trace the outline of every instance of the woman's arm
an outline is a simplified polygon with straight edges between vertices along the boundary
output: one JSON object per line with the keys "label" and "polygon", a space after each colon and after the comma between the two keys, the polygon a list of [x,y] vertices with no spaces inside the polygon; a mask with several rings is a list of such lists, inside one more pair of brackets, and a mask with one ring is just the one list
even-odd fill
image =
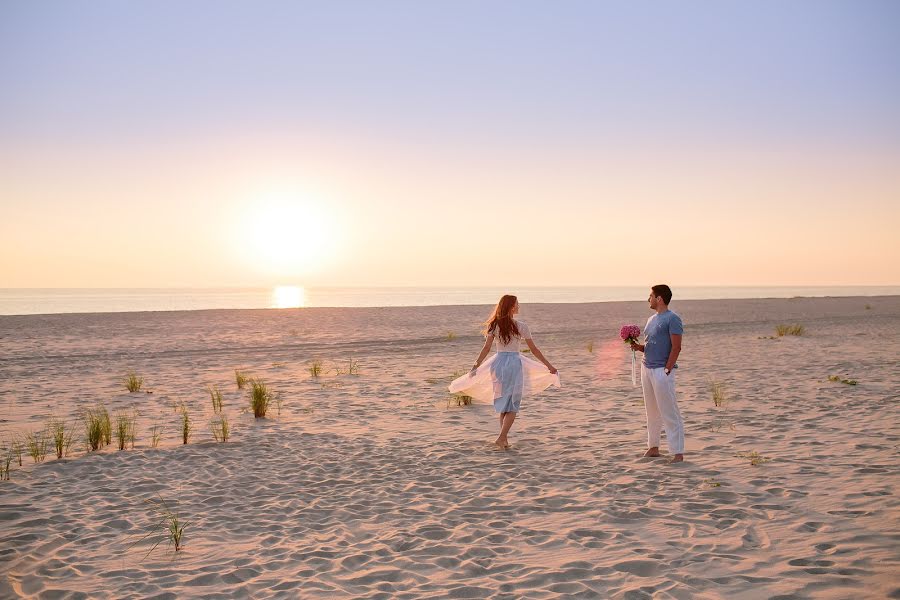
{"label": "woman's arm", "polygon": [[481,351],[470,372],[470,375],[474,375],[475,372],[489,352],[493,344],[494,339],[494,335],[488,334],[486,338],[485,343]]}
{"label": "woman's arm", "polygon": [[552,374],[557,374],[557,369],[553,367],[553,365],[548,362],[534,343],[532,339],[526,338],[526,343],[534,356],[544,364]]}

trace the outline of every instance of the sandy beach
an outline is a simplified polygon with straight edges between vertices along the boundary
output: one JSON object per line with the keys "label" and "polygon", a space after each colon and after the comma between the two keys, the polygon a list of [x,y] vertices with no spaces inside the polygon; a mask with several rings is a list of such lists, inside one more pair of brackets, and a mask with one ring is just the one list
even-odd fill
{"label": "sandy beach", "polygon": [[[506,452],[492,448],[498,422],[490,405],[448,403],[447,383],[471,364],[480,348],[479,324],[489,315],[488,306],[166,312],[0,317],[0,444],[44,427],[50,414],[67,419],[77,434],[69,457],[34,464],[27,454],[0,486],[0,598],[625,598],[629,599],[900,598],[900,513],[896,494],[900,464],[900,297],[672,301],[687,326],[677,375],[680,406],[686,421],[686,462],[678,465],[641,457],[646,439],[641,391],[630,383],[630,353],[616,336],[622,323],[644,324],[650,313],[645,302],[523,305],[520,317],[532,327],[537,344],[559,369],[563,387],[524,401]],[[137,411],[136,448],[85,453],[78,414],[101,400],[110,411]],[[147,501],[163,498],[187,524],[181,551],[140,541],[153,522]],[[258,420],[246,411],[246,392],[235,389],[234,370],[264,379],[280,396],[283,407]],[[234,433],[226,444],[213,440],[208,385],[219,385]],[[179,438],[180,403],[189,408],[195,430],[187,446]],[[121,380],[131,369],[145,378],[142,392],[127,393]],[[803,324],[804,336],[773,337],[778,324]],[[723,383],[728,402],[715,407],[709,382]],[[151,448],[150,427],[164,427],[159,448]],[[313,359],[325,367],[318,379],[307,371]],[[346,374],[352,359],[359,373]]]}

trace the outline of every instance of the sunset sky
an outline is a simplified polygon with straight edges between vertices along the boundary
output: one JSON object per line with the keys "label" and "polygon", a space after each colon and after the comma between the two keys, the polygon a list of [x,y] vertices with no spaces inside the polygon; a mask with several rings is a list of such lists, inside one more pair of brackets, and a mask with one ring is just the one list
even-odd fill
{"label": "sunset sky", "polygon": [[635,2],[351,2],[91,1],[43,2],[6,0],[0,11],[0,287],[119,287],[305,285],[638,285],[663,280],[683,285],[821,285],[900,284],[900,3],[891,1]]}

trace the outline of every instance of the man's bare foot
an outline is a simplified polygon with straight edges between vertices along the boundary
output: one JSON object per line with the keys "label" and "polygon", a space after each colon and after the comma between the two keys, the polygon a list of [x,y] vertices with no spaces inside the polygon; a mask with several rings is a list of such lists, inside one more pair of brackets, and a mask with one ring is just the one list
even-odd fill
{"label": "man's bare foot", "polygon": [[683,462],[684,458],[683,454],[675,454],[673,458],[668,462],[672,463],[676,463]]}
{"label": "man's bare foot", "polygon": [[652,447],[647,450],[643,456],[646,457],[660,457],[661,455],[659,451],[658,447]]}
{"label": "man's bare foot", "polygon": [[494,445],[501,449],[508,449],[510,446],[508,439],[504,438],[502,439],[498,438],[494,443]]}

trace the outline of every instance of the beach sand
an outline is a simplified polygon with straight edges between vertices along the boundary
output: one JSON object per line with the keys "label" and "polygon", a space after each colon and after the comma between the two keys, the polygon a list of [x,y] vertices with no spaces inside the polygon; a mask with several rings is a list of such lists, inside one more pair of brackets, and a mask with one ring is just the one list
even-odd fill
{"label": "beach sand", "polygon": [[[448,406],[447,383],[472,363],[483,341],[477,330],[491,307],[450,307],[213,311],[0,317],[0,441],[44,426],[50,413],[73,420],[80,409],[102,400],[111,411],[135,409],[139,413],[136,449],[85,454],[80,439],[69,458],[34,465],[28,455],[0,486],[0,597],[75,598],[724,598],[900,598],[900,522],[896,492],[900,467],[900,297],[684,301],[671,305],[687,326],[677,375],[679,400],[686,424],[686,464],[641,458],[646,442],[641,388],[630,385],[630,353],[616,336],[622,323],[644,324],[650,313],[645,302],[522,306],[521,318],[532,326],[537,344],[560,371],[563,387],[525,400],[505,453],[492,448],[498,423],[490,405]],[[139,542],[154,520],[147,501],[163,498],[187,524],[182,551]],[[282,414],[255,421],[233,380],[235,368],[264,379],[283,400]],[[206,385],[219,385],[235,432],[226,444],[214,443],[208,423],[213,414]],[[179,403],[187,405],[196,426],[190,445],[180,445]],[[126,393],[121,380],[130,369],[144,376],[146,393]],[[805,336],[771,339],[776,324],[804,324]],[[725,383],[729,402],[716,408],[709,389],[710,380]],[[166,428],[159,448],[150,448],[149,428],[156,423]],[[311,360],[322,359],[327,372],[315,379],[306,371]],[[334,374],[352,359],[360,366],[358,375]],[[754,466],[744,454],[756,451],[769,461]],[[859,381],[855,386],[827,380],[832,375]]]}

